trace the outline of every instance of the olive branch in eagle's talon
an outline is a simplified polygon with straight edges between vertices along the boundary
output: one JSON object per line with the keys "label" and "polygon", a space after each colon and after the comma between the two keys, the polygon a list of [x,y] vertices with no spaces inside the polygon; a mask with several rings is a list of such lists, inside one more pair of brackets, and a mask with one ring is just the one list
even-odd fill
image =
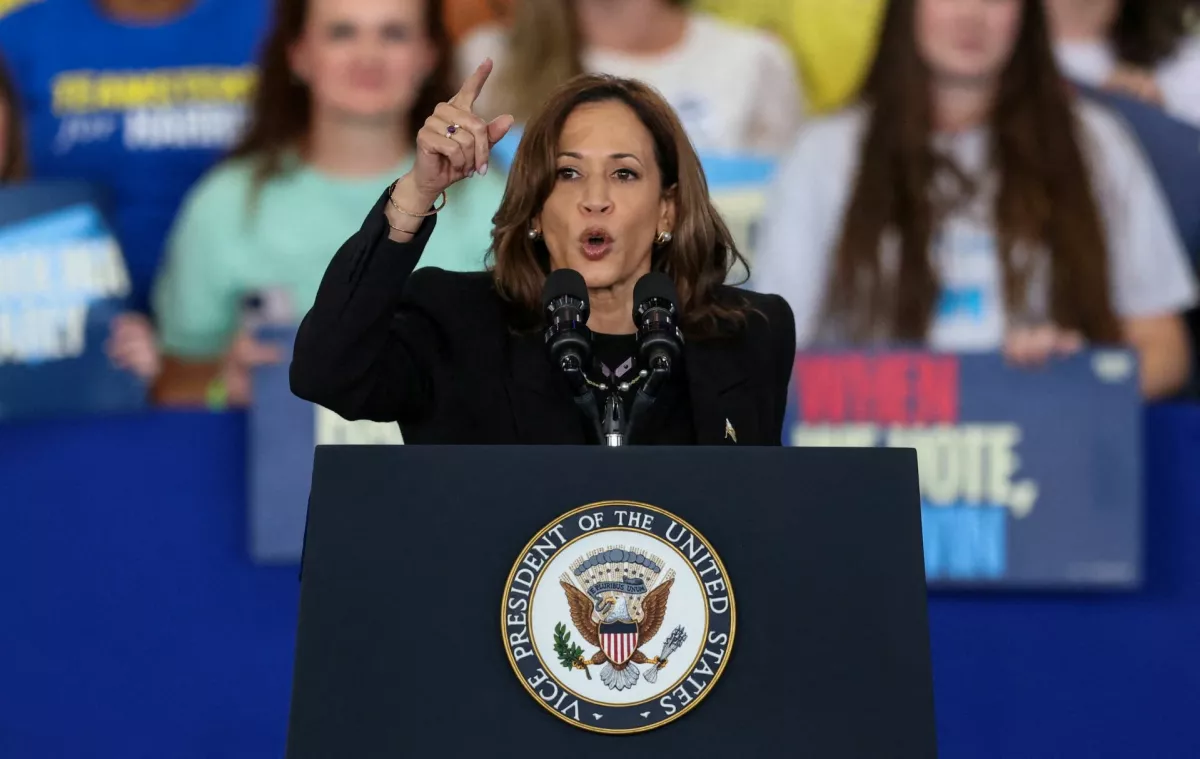
{"label": "olive branch in eagle's talon", "polygon": [[569,669],[579,669],[583,670],[588,680],[592,679],[586,662],[583,658],[583,651],[581,647],[571,642],[571,636],[564,624],[560,623],[555,625],[554,650],[563,666]]}

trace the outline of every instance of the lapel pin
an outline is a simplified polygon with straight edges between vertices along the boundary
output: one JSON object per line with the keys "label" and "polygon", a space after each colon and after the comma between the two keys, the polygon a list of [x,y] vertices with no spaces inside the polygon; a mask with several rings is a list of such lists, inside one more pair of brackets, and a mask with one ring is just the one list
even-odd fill
{"label": "lapel pin", "polygon": [[737,432],[728,418],[725,421],[725,438],[730,439],[735,443],[737,443]]}

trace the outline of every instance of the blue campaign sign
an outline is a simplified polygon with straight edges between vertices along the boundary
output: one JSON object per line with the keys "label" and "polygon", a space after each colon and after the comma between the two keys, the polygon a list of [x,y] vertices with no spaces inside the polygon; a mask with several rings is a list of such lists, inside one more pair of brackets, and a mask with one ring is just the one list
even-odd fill
{"label": "blue campaign sign", "polygon": [[1141,408],[1135,358],[1126,351],[1097,351],[1051,362],[1040,370],[1011,367],[998,355],[950,355],[918,352],[802,353],[797,356],[783,443],[798,446],[836,445],[912,447],[917,451],[921,482],[926,571],[930,587],[1135,589],[1142,579]]}
{"label": "blue campaign sign", "polygon": [[114,368],[103,351],[112,319],[125,309],[130,290],[128,274],[119,246],[104,215],[103,196],[89,184],[54,182],[0,188],[0,422],[9,419],[137,410],[145,406],[147,387],[133,374]]}
{"label": "blue campaign sign", "polygon": [[281,364],[256,368],[253,378],[254,401],[248,415],[248,510],[247,539],[248,551],[254,563],[275,565],[298,563],[301,555],[315,444],[401,444],[402,439],[398,425],[363,421],[349,422],[330,411],[297,398],[289,389],[288,370],[296,329],[272,327],[258,331],[258,339],[278,344],[286,356]]}

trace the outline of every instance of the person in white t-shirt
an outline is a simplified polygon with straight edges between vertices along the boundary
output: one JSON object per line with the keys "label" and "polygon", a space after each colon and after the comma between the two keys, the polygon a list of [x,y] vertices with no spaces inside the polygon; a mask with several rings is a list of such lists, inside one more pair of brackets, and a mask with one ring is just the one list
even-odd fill
{"label": "person in white t-shirt", "polygon": [[1173,116],[1200,127],[1200,36],[1188,34],[1188,5],[1194,0],[1046,0],[1055,39],[1055,48],[1060,66],[1068,77],[1083,84],[1122,92],[1157,105]]}
{"label": "person in white t-shirt", "polygon": [[1171,396],[1189,379],[1188,337],[1180,314],[1196,302],[1197,289],[1159,187],[1147,163],[1119,121],[1097,107],[1073,100],[1055,65],[1041,0],[892,0],[862,105],[807,126],[780,171],[762,245],[752,267],[755,289],[783,294],[795,312],[798,345],[922,343],[934,349],[961,352],[1004,350],[1015,363],[1036,363],[1087,344],[1130,344],[1140,354],[1142,390],[1147,397]]}
{"label": "person in white t-shirt", "polygon": [[517,6],[511,29],[490,25],[478,29],[462,42],[457,53],[461,71],[469,72],[485,57],[495,61],[495,85],[477,104],[483,114],[512,113],[520,123],[536,110],[554,88],[579,73],[604,73],[643,81],[658,89],[677,112],[696,148],[703,153],[777,155],[791,145],[803,116],[802,94],[792,61],[784,45],[764,31],[730,25],[710,15],[690,11],[682,0],[522,0]]}

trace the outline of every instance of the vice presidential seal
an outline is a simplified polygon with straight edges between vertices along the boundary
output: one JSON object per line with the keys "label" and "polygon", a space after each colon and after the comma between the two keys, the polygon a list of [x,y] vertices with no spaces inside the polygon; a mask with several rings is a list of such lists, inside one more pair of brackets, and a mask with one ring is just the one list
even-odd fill
{"label": "vice presidential seal", "polygon": [[735,627],[735,601],[725,569],[711,545],[685,521],[659,508],[635,502],[611,501],[584,506],[569,512],[535,535],[519,556],[509,576],[502,603],[501,627],[510,662],[526,690],[546,709],[575,726],[596,732],[631,733],[657,728],[682,716],[705,697],[722,673],[731,651]]}

